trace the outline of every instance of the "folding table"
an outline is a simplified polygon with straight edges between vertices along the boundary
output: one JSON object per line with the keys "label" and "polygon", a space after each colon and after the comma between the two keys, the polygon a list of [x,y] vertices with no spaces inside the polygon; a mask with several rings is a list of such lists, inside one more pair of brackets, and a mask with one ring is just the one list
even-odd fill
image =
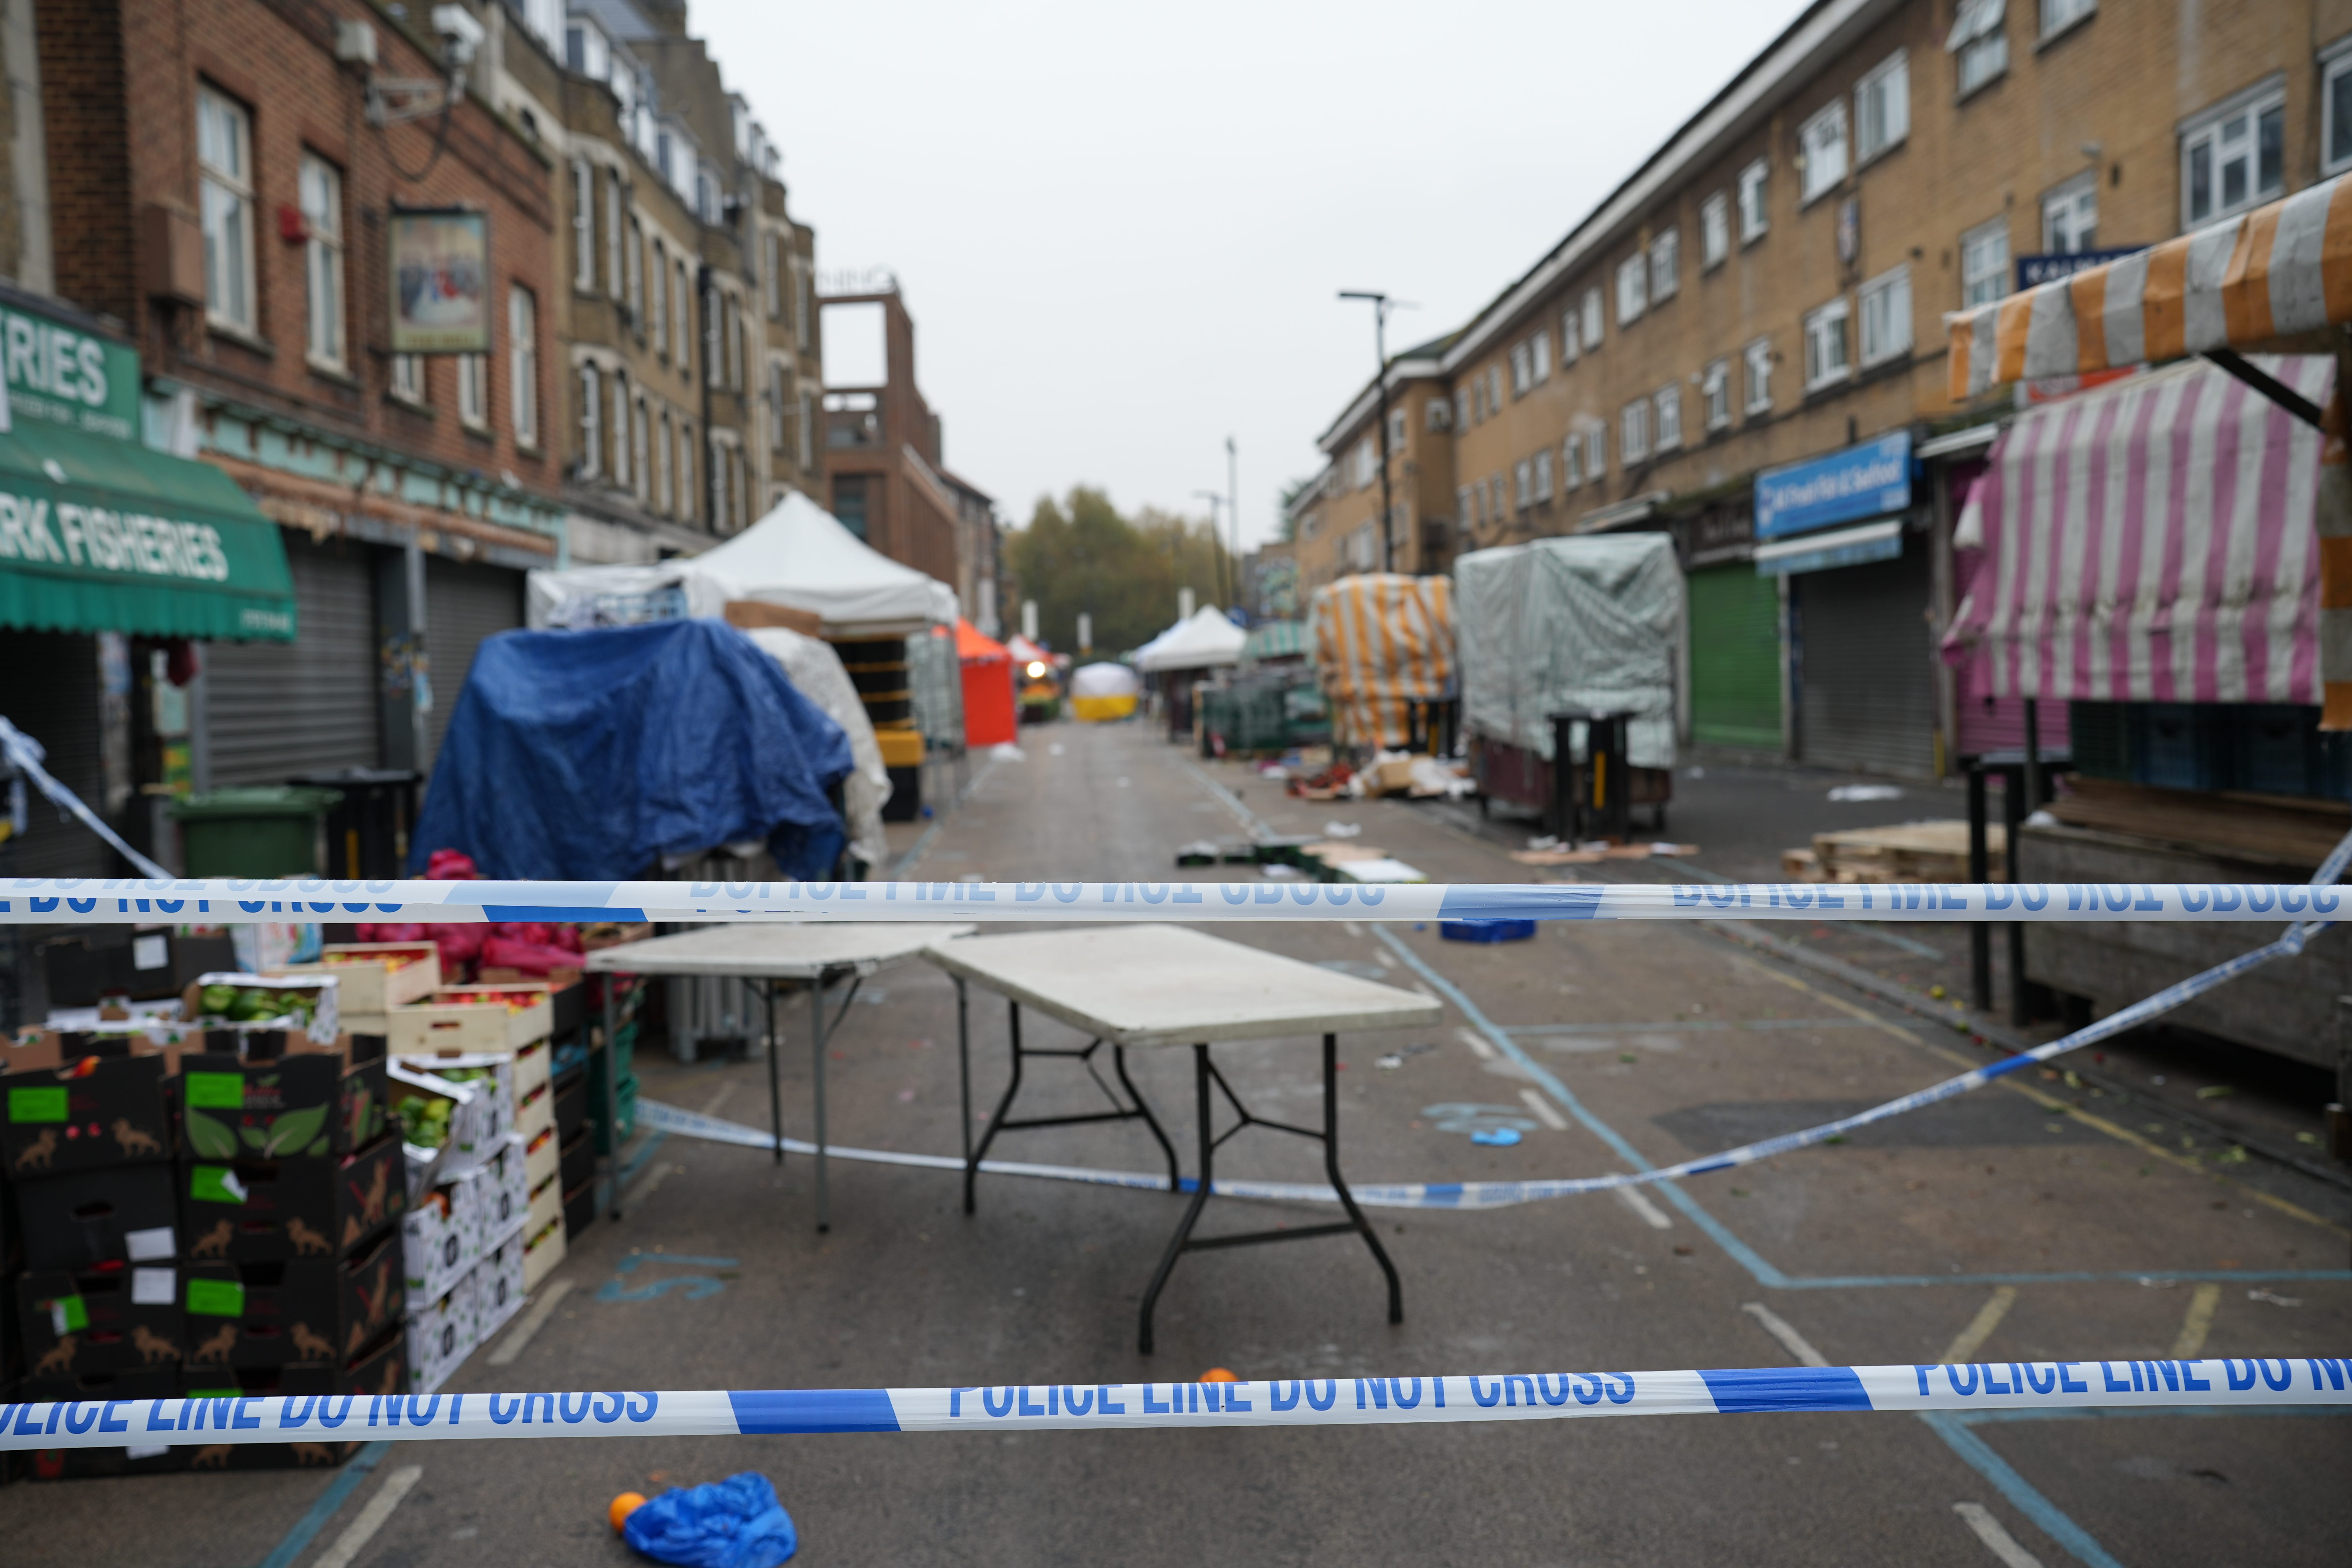
{"label": "folding table", "polygon": [[[1172,925],[1116,925],[938,941],[924,955],[956,979],[959,992],[959,1053],[966,1087],[966,1211],[974,1209],[974,1178],[991,1143],[1002,1131],[1108,1120],[1142,1119],[1169,1155],[1171,1192],[1179,1188],[1175,1155],[1147,1104],[1127,1076],[1124,1057],[1129,1047],[1191,1046],[1196,1088],[1199,1164],[1197,1185],[1141,1301],[1139,1347],[1153,1350],[1153,1307],[1179,1258],[1185,1252],[1355,1232],[1361,1237],[1387,1278],[1390,1322],[1402,1321],[1401,1286],[1395,1269],[1343,1180],[1339,1159],[1336,1038],[1340,1030],[1431,1026],[1442,1021],[1442,1007],[1431,998]],[[1191,1234],[1211,1192],[1215,1149],[1248,1125],[1291,1133],[1322,1142],[1328,1177],[1348,1215],[1346,1221],[1194,1239]],[[1215,1043],[1320,1036],[1324,1112],[1320,1130],[1270,1120],[1250,1112],[1211,1058]],[[1108,1043],[1129,1105],[1095,1075],[1113,1108],[1105,1112],[1008,1121],[1028,1057],[1077,1058],[1094,1075],[1093,1053]],[[967,981],[1006,996],[1013,1074],[976,1149],[970,1142]],[[1024,1005],[1092,1037],[1083,1048],[1043,1050],[1023,1047],[1019,1021]],[[1240,1119],[1222,1134],[1213,1131],[1213,1084]]]}
{"label": "folding table", "polygon": [[[854,924],[820,922],[715,925],[603,949],[586,956],[589,972],[654,976],[713,976],[740,979],[759,992],[764,1003],[774,1158],[780,1165],[783,1156],[775,1010],[778,983],[797,980],[809,984],[814,1074],[818,1231],[829,1231],[826,1145],[825,1047],[865,978],[888,963],[922,954],[930,945],[973,931],[972,924]],[[608,1139],[607,1168],[612,1217],[621,1217],[617,1139]],[[843,978],[853,982],[830,1022],[826,1018],[825,992]],[[606,1126],[617,1125],[616,1070],[606,1071]],[[614,1041],[615,1021],[612,988],[606,988],[604,1039]]]}

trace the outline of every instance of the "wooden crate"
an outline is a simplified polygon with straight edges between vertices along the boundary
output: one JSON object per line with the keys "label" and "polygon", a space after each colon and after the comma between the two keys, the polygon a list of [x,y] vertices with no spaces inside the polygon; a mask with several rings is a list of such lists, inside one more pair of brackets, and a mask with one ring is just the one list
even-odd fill
{"label": "wooden crate", "polygon": [[561,1204],[558,1196],[555,1223],[532,1231],[526,1229],[530,1238],[525,1243],[523,1280],[526,1292],[533,1290],[565,1258],[565,1234],[561,1220]]}
{"label": "wooden crate", "polygon": [[427,998],[443,983],[438,951],[431,942],[334,944],[322,949],[320,962],[285,966],[283,973],[325,973],[337,978],[340,1013],[347,1019],[353,1015],[376,1015]]}
{"label": "wooden crate", "polygon": [[[1968,882],[1969,825],[1963,819],[1943,819],[1874,827],[1845,829],[1814,835],[1810,851],[1797,848],[1783,852],[1782,870],[1794,880],[1856,883]],[[2000,880],[2006,847],[2005,830],[1998,824],[1987,825],[1988,876]]]}
{"label": "wooden crate", "polygon": [[[553,1010],[545,987],[515,984],[495,987],[442,987],[425,1001],[382,1014],[383,1029],[394,1054],[436,1054],[446,1051],[488,1051],[515,1053],[527,1045],[549,1038]],[[488,997],[538,992],[537,1000],[521,1006]],[[356,1023],[347,1025],[354,1033],[372,1032],[373,1019],[365,1029]]]}

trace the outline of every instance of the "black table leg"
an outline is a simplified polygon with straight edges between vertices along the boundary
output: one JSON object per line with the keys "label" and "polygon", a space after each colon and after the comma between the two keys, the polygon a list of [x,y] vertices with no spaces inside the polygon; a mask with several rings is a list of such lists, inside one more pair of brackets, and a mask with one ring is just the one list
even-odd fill
{"label": "black table leg", "polygon": [[1378,1237],[1374,1226],[1365,1218],[1341,1175],[1339,1152],[1338,1100],[1336,1083],[1336,1035],[1323,1036],[1324,1138],[1327,1174],[1352,1224],[1365,1241],[1386,1277],[1389,1295],[1388,1321],[1393,1325],[1403,1321],[1400,1277]]}
{"label": "black table leg", "polygon": [[[1116,1073],[1129,1098],[1125,1102],[1096,1069],[1093,1058],[1107,1042],[1099,1036],[1079,1048],[1030,1048],[1023,1046],[1019,1004],[1008,1001],[1012,1076],[976,1147],[970,1142],[969,1114],[968,1033],[961,1012],[960,996],[960,1050],[963,1050],[966,1097],[965,1213],[976,1212],[976,1173],[998,1134],[1004,1131],[1130,1120],[1143,1120],[1169,1161],[1171,1193],[1181,1189],[1180,1169],[1169,1138],[1128,1074],[1122,1047],[1112,1047]],[[1008,1113],[1023,1084],[1026,1059],[1033,1058],[1056,1058],[1078,1060],[1112,1107],[1105,1111],[1012,1120]]]}
{"label": "black table leg", "polygon": [[1132,1082],[1128,1073],[1123,1047],[1113,1047],[1115,1070],[1118,1079],[1148,1128],[1161,1147],[1168,1162],[1170,1174],[1168,1191],[1172,1194],[1181,1190],[1181,1174],[1178,1161],[1170,1140],[1150,1110],[1149,1105]]}
{"label": "black table leg", "polygon": [[1008,1024],[1012,1067],[1011,1079],[976,1149],[967,1149],[964,1185],[964,1210],[968,1215],[975,1212],[975,1184],[978,1167],[1001,1127],[1022,1082],[1024,1055],[1021,1045],[1019,1004],[1008,1000]]}
{"label": "black table leg", "polygon": [[1139,1310],[1139,1348],[1142,1353],[1150,1354],[1154,1348],[1153,1314],[1156,1302],[1180,1256],[1186,1250],[1191,1234],[1212,1190],[1213,1152],[1217,1142],[1212,1128],[1211,1073],[1208,1045],[1197,1043],[1193,1048],[1195,1060],[1197,1124],[1200,1161],[1197,1185],[1143,1297]]}
{"label": "black table leg", "polygon": [[[970,1061],[969,1057],[969,1009],[967,982],[961,975],[951,977],[956,991],[961,1104],[960,1124],[963,1155],[967,1168],[967,1183],[972,1161]],[[970,1194],[967,1191],[967,1212],[970,1212]]]}

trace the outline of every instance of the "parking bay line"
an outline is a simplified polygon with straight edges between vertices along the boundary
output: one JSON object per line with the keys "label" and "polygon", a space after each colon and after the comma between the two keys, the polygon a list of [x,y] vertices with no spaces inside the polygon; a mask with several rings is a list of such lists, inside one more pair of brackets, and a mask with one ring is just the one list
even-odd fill
{"label": "parking bay line", "polygon": [[262,1563],[259,1568],[289,1568],[378,1464],[392,1449],[392,1443],[381,1440],[370,1443],[345,1463],[340,1473]]}
{"label": "parking bay line", "polygon": [[349,1568],[420,1479],[423,1467],[412,1465],[393,1470],[352,1522],[312,1564],[310,1568]]}
{"label": "parking bay line", "polygon": [[1953,1510],[2006,1568],[2044,1568],[2041,1560],[2022,1547],[1990,1511],[1974,1501],[1962,1501],[1952,1504]]}
{"label": "parking bay line", "polygon": [[2014,1286],[2004,1285],[1996,1289],[1969,1324],[1956,1336],[1940,1359],[1947,1366],[1968,1363],[2001,1321],[2016,1300],[2017,1290]]}
{"label": "parking bay line", "polygon": [[2200,1356],[2210,1331],[2221,1293],[2221,1285],[2210,1282],[2199,1285],[2192,1294],[2180,1331],[2171,1352],[2176,1359],[2193,1359]]}

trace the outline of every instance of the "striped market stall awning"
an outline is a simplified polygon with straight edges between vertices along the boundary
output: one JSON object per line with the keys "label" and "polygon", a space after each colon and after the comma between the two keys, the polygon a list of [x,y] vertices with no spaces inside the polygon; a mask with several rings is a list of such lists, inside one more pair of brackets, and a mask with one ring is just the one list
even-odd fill
{"label": "striped market stall awning", "polygon": [[1375,573],[1347,577],[1317,590],[1310,604],[1309,632],[1315,664],[1333,714],[1336,739],[1347,743],[1402,746],[1410,737],[1409,703],[1448,699],[1456,694],[1455,644],[1451,579]]}
{"label": "striped market stall awning", "polygon": [[1963,402],[2005,383],[2087,374],[2217,351],[2252,347],[2352,318],[2352,175],[2347,175],[2144,250],[1948,317],[1949,395]]}
{"label": "striped market stall awning", "polygon": [[[2114,701],[2320,703],[2320,542],[2315,524],[2323,469],[2321,432],[2231,374],[2198,360],[2120,382],[2023,414],[1999,441],[1962,513],[1953,547],[1984,552],[1943,647],[1952,663],[1981,658],[1992,695]],[[2316,405],[2333,395],[2336,366],[2326,355],[2256,359],[2255,366]]]}

